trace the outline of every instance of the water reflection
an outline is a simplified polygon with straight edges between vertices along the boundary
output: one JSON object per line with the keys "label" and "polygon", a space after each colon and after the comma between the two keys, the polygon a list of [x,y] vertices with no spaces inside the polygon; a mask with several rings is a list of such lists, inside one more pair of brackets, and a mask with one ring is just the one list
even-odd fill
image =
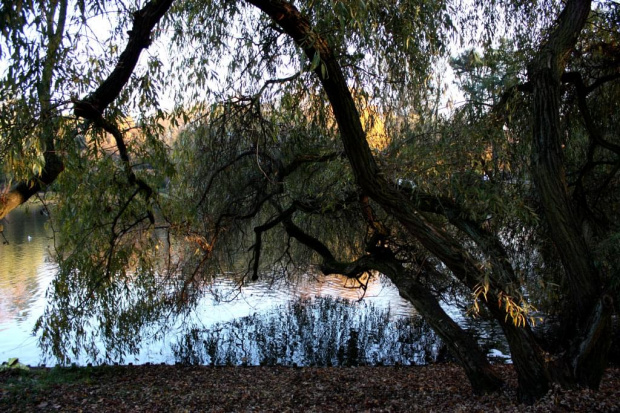
{"label": "water reflection", "polygon": [[[41,355],[32,332],[36,320],[42,315],[46,301],[45,293],[57,269],[51,258],[53,243],[51,231],[46,226],[47,217],[42,214],[40,205],[14,210],[4,223],[4,234],[10,244],[0,246],[0,361],[13,357],[19,357],[22,362],[33,365],[41,363]],[[210,288],[214,294],[207,294],[198,305],[192,320],[204,327],[267,311],[299,297],[308,298],[327,296],[357,300],[362,299],[380,309],[389,309],[394,318],[411,315],[413,311],[412,306],[398,295],[396,289],[376,276],[368,282],[367,291],[352,287],[352,282],[344,277],[309,275],[293,284],[274,284],[269,280],[260,280],[240,289],[236,282],[224,276],[216,278]],[[152,340],[145,337],[140,353],[128,361],[139,363],[149,362],[156,363],[162,362],[173,363],[175,359],[170,346],[176,339],[174,328],[170,335]],[[178,327],[177,335],[185,334],[186,322],[179,320],[171,323]],[[77,359],[78,364],[87,363],[88,359]]]}
{"label": "water reflection", "polygon": [[311,299],[299,298],[262,313],[236,319],[227,323],[218,323],[207,329],[192,326],[179,341],[172,346],[176,362],[184,364],[237,365],[349,366],[365,364],[378,365],[409,364],[425,364],[436,360],[442,343],[420,317],[410,317],[394,320],[388,309],[379,309],[367,301],[359,302],[336,298],[324,297]]}
{"label": "water reflection", "polygon": [[[413,307],[399,295],[397,289],[377,275],[369,280],[365,291],[353,287],[352,282],[344,277],[306,274],[304,278],[293,284],[273,284],[271,280],[262,279],[247,286],[240,290],[236,282],[225,276],[216,278],[210,288],[213,294],[207,294],[200,302],[189,323],[186,319],[168,320],[169,325],[173,326],[167,334],[162,336],[152,332],[146,332],[138,355],[127,358],[124,362],[145,363],[173,363],[179,360],[178,345],[188,333],[188,324],[195,331],[203,331],[219,323],[223,323],[258,314],[266,314],[295,300],[326,296],[354,300],[360,299],[380,312],[389,312],[392,323],[415,314]],[[31,334],[36,321],[42,315],[46,301],[45,294],[58,267],[52,262],[50,251],[53,245],[52,233],[46,227],[46,217],[40,213],[40,207],[33,206],[13,211],[4,226],[4,234],[10,244],[0,246],[0,362],[12,357],[19,357],[21,362],[36,366],[42,361],[36,338]],[[91,361],[85,357],[78,357],[74,362],[84,364]],[[492,326],[485,330],[488,337],[496,337]],[[459,322],[464,325],[472,321],[460,318]],[[178,353],[173,352],[176,344]],[[500,352],[508,353],[503,347]]]}
{"label": "water reflection", "polygon": [[45,293],[53,276],[56,267],[49,259],[49,247],[52,243],[50,232],[46,228],[46,217],[40,214],[40,207],[33,206],[20,208],[12,212],[7,219],[3,220],[4,237],[8,243],[0,245],[0,360],[23,355],[25,361],[31,364],[38,364],[39,353],[36,343],[36,339],[31,332],[36,320],[43,312],[45,301]]}
{"label": "water reflection", "polygon": [[21,323],[32,317],[32,312],[36,310],[44,295],[55,267],[49,260],[48,248],[52,242],[49,231],[45,227],[46,218],[40,214],[40,208],[36,207],[21,208],[11,213],[9,218],[3,221],[4,235],[9,244],[0,245],[0,331],[7,330],[7,323],[14,322]]}

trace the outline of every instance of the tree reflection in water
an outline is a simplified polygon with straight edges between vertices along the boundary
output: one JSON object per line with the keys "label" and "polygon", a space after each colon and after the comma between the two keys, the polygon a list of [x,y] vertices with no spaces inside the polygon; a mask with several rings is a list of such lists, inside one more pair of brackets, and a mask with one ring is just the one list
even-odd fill
{"label": "tree reflection in water", "polygon": [[173,346],[173,352],[176,362],[184,364],[237,365],[344,366],[362,365],[425,364],[436,360],[443,344],[421,317],[403,317],[395,319],[390,315],[390,310],[377,308],[372,303],[351,301],[340,298],[318,297],[314,299],[300,298],[278,306],[268,312],[244,317],[225,323],[219,323],[207,329],[191,328],[180,341]]}

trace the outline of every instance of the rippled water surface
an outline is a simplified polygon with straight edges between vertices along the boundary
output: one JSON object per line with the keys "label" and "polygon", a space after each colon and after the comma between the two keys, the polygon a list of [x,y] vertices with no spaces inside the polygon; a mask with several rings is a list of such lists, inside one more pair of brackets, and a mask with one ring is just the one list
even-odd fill
{"label": "rippled water surface", "polygon": [[[53,244],[51,232],[46,226],[46,218],[37,205],[13,211],[3,223],[5,236],[9,243],[0,245],[0,362],[12,357],[18,357],[23,364],[38,365],[42,360],[37,344],[37,338],[31,333],[35,323],[43,312],[46,301],[46,291],[56,271],[56,266],[50,257]],[[264,312],[297,297],[329,296],[356,299],[361,297],[361,290],[353,288],[343,277],[311,277],[294,285],[273,285],[266,281],[260,281],[242,289],[237,296],[238,287],[233,281],[219,277],[211,288],[225,295],[237,297],[229,302],[220,302],[210,295],[206,296],[199,306],[196,316],[200,323],[207,327],[218,322],[224,322],[252,314]],[[379,308],[390,308],[393,317],[409,316],[414,313],[412,306],[398,295],[397,289],[387,283],[376,278],[370,281],[364,298]],[[177,338],[170,336],[153,342],[146,341],[138,356],[124,361],[128,362],[145,363],[175,362],[169,346]]]}
{"label": "rippled water surface", "polygon": [[46,218],[40,212],[40,206],[15,210],[2,222],[4,229],[4,238],[0,237],[3,242],[0,246],[0,360],[18,356],[34,365],[38,360],[38,351],[36,347],[36,340],[31,333],[35,321],[43,312],[45,304],[45,294],[56,269],[55,263],[50,262],[49,248],[53,245],[46,226]]}

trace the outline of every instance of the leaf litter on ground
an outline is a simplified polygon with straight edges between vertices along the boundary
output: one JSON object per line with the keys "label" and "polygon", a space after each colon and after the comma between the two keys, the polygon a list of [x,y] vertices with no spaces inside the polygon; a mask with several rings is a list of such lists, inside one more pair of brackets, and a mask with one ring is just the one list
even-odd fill
{"label": "leaf litter on ground", "polygon": [[566,391],[555,387],[542,399],[532,406],[517,404],[516,376],[511,365],[493,366],[507,382],[502,392],[490,395],[474,396],[462,369],[452,364],[435,364],[426,366],[338,367],[223,367],[152,365],[56,369],[33,369],[29,372],[3,372],[0,376],[0,411],[16,412],[29,411],[106,412],[243,412],[247,411],[274,412],[535,412],[620,412],[620,368],[608,368],[598,393],[585,389]]}

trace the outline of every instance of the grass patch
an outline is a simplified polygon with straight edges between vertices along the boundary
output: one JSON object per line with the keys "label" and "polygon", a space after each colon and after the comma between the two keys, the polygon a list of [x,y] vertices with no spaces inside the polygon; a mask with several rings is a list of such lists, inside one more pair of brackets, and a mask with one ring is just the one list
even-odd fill
{"label": "grass patch", "polygon": [[88,385],[94,383],[108,375],[116,374],[119,367],[113,366],[83,367],[73,366],[69,367],[33,368],[29,370],[15,369],[0,372],[0,410],[35,404],[39,401],[41,395],[48,393],[56,388],[63,388],[73,385]]}

